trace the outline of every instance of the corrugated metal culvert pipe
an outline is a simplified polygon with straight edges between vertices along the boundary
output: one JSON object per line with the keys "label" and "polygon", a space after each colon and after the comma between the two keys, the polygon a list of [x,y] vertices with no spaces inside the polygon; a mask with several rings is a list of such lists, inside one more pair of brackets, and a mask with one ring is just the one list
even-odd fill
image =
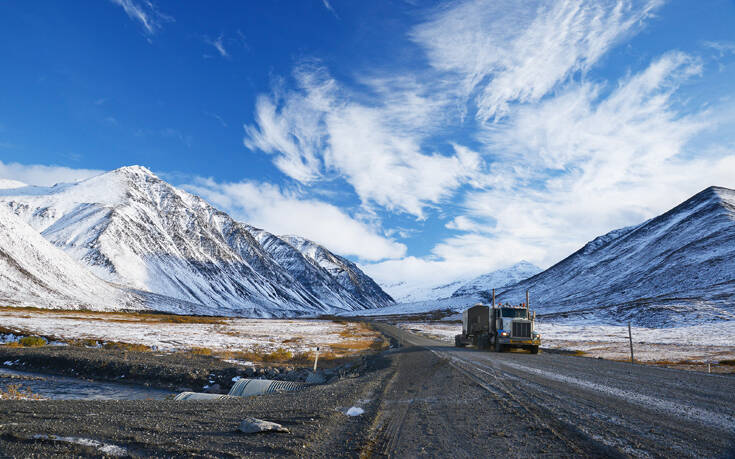
{"label": "corrugated metal culvert pipe", "polygon": [[306,384],[298,382],[273,380],[253,379],[246,378],[238,380],[227,395],[232,396],[241,396],[239,397],[258,395],[276,392],[297,391],[306,387]]}
{"label": "corrugated metal culvert pipe", "polygon": [[245,378],[237,381],[230,391],[228,395],[190,392],[184,392],[177,395],[173,400],[218,400],[236,397],[245,397],[265,394],[279,392],[298,391],[310,385],[305,383],[297,382],[273,380],[253,379]]}

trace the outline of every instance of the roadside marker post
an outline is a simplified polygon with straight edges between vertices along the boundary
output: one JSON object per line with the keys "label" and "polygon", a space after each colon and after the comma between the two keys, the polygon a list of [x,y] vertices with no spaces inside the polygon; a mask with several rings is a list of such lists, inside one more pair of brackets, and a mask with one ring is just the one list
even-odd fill
{"label": "roadside marker post", "polygon": [[628,326],[629,337],[630,349],[630,355],[631,363],[635,363],[632,336],[631,328],[631,324],[629,321]]}
{"label": "roadside marker post", "polygon": [[317,367],[319,355],[319,352],[320,348],[318,347],[316,348],[315,359],[313,368],[313,372],[315,372],[317,371]]}

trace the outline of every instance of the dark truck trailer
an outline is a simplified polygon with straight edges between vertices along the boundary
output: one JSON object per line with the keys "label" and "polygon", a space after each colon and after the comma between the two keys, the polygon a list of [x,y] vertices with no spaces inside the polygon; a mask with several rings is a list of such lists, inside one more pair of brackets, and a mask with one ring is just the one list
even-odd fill
{"label": "dark truck trailer", "polygon": [[538,352],[541,335],[534,331],[535,319],[535,313],[531,313],[528,307],[528,296],[525,305],[517,306],[509,306],[495,305],[494,290],[492,307],[486,305],[478,304],[463,311],[462,321],[463,329],[462,334],[455,336],[455,346],[462,347],[473,344],[479,348],[493,347],[495,351],[501,352],[509,348],[521,348],[529,350],[534,354]]}
{"label": "dark truck trailer", "polygon": [[481,347],[489,347],[490,327],[490,309],[487,305],[478,304],[463,311],[462,317],[463,333],[455,336],[455,345],[459,347],[463,347],[469,344]]}

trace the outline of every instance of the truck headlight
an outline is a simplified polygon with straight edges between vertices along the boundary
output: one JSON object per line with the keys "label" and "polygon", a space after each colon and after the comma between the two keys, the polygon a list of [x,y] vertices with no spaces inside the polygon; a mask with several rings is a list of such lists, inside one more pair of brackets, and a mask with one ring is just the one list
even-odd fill
{"label": "truck headlight", "polygon": [[505,337],[509,336],[509,332],[505,331],[501,331],[500,335],[503,337]]}

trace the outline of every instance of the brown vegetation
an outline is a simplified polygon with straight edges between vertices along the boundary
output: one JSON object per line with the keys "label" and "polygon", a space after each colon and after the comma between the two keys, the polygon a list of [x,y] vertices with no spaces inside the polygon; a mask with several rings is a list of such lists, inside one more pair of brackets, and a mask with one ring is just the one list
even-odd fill
{"label": "brown vegetation", "polygon": [[0,400],[44,400],[44,397],[40,396],[39,394],[33,393],[30,389],[26,388],[25,389],[19,384],[10,385],[4,390],[0,387]]}
{"label": "brown vegetation", "polygon": [[228,317],[204,316],[193,316],[169,314],[165,313],[127,311],[94,311],[82,309],[78,310],[63,310],[28,307],[14,307],[0,306],[0,312],[17,312],[21,311],[31,313],[54,315],[64,315],[70,317],[82,315],[88,320],[102,320],[110,322],[138,322],[161,323],[184,323],[207,324],[226,324]]}

